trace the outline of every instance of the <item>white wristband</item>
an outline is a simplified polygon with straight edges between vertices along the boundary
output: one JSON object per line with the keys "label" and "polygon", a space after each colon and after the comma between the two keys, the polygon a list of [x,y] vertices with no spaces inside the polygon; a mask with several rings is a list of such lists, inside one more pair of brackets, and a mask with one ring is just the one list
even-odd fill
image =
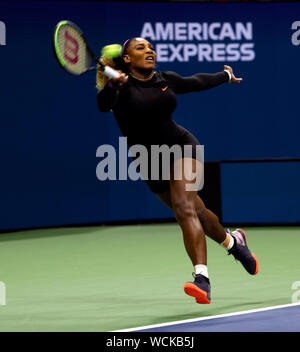
{"label": "white wristband", "polygon": [[229,70],[224,70],[224,72],[226,72],[228,74],[229,78],[228,82],[230,83],[232,78],[232,76]]}

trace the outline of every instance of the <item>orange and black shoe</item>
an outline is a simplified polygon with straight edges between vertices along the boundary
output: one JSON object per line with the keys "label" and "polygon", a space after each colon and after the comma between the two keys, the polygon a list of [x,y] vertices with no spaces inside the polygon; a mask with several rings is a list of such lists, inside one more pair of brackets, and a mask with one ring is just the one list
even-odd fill
{"label": "orange and black shoe", "polygon": [[230,233],[230,235],[234,238],[234,242],[235,242],[233,246],[228,252],[229,255],[233,255],[236,260],[240,261],[243,266],[249,274],[254,275],[258,273],[259,268],[259,264],[255,254],[248,249],[246,241],[246,235],[243,229],[236,229],[235,231],[231,232],[227,229],[226,228],[226,232]]}
{"label": "orange and black shoe", "polygon": [[185,293],[190,296],[195,297],[197,303],[202,304],[210,304],[211,302],[210,289],[210,283],[209,279],[201,274],[197,274],[193,273],[194,281],[195,282],[189,282],[185,283],[184,288]]}

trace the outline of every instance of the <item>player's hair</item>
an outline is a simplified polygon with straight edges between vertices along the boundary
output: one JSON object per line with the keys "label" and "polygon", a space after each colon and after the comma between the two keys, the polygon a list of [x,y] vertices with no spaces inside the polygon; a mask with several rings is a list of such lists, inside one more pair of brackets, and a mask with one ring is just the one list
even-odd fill
{"label": "player's hair", "polygon": [[[130,38],[123,43],[122,48],[122,54],[120,57],[114,58],[109,58],[105,56],[100,56],[100,60],[103,65],[107,65],[117,70],[120,70],[124,72],[124,73],[128,73],[128,68],[123,59],[123,57],[127,52],[127,50],[130,44],[135,38]],[[100,70],[97,70],[96,79],[96,87],[98,91],[98,92],[103,89],[107,82],[109,78]]]}

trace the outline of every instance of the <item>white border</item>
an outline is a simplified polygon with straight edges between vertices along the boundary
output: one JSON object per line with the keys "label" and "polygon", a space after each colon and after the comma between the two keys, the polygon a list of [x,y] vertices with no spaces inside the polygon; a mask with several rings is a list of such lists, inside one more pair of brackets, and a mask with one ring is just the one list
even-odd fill
{"label": "white border", "polygon": [[300,302],[296,302],[298,303],[293,303],[289,304],[274,306],[263,308],[243,311],[230,313],[204,317],[184,320],[176,321],[165,323],[150,325],[137,327],[133,328],[118,330],[110,331],[113,332],[131,332],[141,330],[156,328],[173,325],[183,324],[188,323],[201,321],[214,319],[218,318],[222,318],[234,316],[247,314],[265,311],[276,309],[291,307],[296,306],[300,306]]}

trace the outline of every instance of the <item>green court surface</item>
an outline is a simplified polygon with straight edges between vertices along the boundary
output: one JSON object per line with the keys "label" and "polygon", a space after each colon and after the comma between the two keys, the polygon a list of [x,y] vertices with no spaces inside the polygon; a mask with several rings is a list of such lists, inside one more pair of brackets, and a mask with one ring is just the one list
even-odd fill
{"label": "green court surface", "polygon": [[260,270],[256,276],[250,276],[232,256],[228,256],[226,251],[210,239],[207,240],[208,248],[208,267],[212,290],[212,302],[209,306],[196,304],[193,298],[184,294],[183,286],[186,281],[192,281],[193,268],[185,252],[180,227],[176,224],[109,226],[30,230],[0,235],[0,279],[6,286],[6,305],[0,305],[0,331],[109,331],[160,323],[200,317],[291,303],[292,297],[295,291],[292,287],[293,282],[300,281],[299,249],[300,245],[300,227],[267,227],[246,229],[249,248],[255,253],[259,260]]}

